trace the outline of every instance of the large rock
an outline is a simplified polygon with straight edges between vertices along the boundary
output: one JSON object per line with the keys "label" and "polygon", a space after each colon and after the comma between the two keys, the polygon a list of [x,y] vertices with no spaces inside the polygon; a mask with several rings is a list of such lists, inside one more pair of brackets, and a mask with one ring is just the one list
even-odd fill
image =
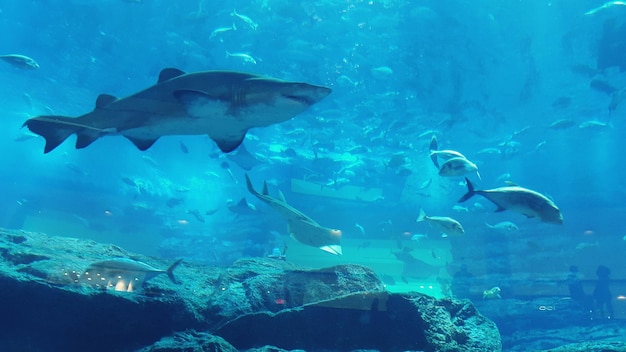
{"label": "large rock", "polygon": [[421,294],[409,295],[388,294],[376,274],[366,267],[355,265],[340,265],[320,270],[303,268],[285,261],[264,258],[242,259],[226,269],[183,263],[173,272],[180,284],[172,283],[166,275],[159,275],[131,292],[115,292],[116,285],[96,282],[93,270],[88,276],[84,271],[93,262],[114,258],[131,258],[165,270],[172,263],[127,252],[116,246],[69,238],[51,237],[41,234],[0,230],[0,313],[3,318],[0,328],[0,344],[10,350],[47,351],[133,351],[141,348],[145,351],[187,351],[253,349],[262,350],[298,349],[315,350],[348,350],[359,349],[445,351],[501,350],[500,337],[494,323],[480,315],[468,301],[438,300]]}

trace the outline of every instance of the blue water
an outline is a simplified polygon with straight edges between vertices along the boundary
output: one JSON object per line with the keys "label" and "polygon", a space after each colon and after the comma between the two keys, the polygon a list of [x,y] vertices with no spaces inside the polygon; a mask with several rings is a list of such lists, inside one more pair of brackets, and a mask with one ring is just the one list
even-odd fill
{"label": "blue water", "polygon": [[[345,256],[357,252],[356,241],[389,240],[385,253],[421,245],[404,234],[427,234],[430,240],[449,242],[451,257],[440,265],[450,278],[464,263],[476,278],[473,298],[480,300],[483,289],[502,285],[504,298],[549,295],[568,296],[565,280],[571,265],[577,265],[588,295],[593,290],[598,264],[612,268],[614,319],[626,319],[626,308],[618,296],[626,293],[623,253],[626,248],[625,208],[626,172],[623,162],[626,102],[617,105],[609,115],[609,104],[626,86],[626,61],[620,54],[626,45],[626,6],[614,5],[584,15],[603,4],[597,1],[329,1],[211,1],[33,0],[0,2],[0,54],[24,54],[39,62],[39,70],[23,70],[0,61],[1,126],[0,226],[115,243],[134,251],[161,257],[181,257],[208,264],[226,265],[243,256],[266,256],[289,241],[283,219],[247,192],[243,173],[248,172],[257,188],[268,179],[272,195],[282,190],[291,204],[323,225],[343,230]],[[44,141],[20,126],[29,117],[51,114],[78,116],[91,111],[100,93],[123,97],[152,85],[164,67],[175,67],[184,71],[233,70],[331,87],[333,94],[290,121],[250,131],[243,145],[261,162],[247,171],[222,153],[206,135],[161,137],[151,149],[141,152],[123,137],[106,137],[81,150],[74,149],[74,136],[50,153],[43,155]],[[563,225],[547,224],[511,211],[494,213],[494,205],[478,196],[453,209],[466,190],[462,177],[441,178],[428,156],[431,136],[436,135],[442,149],[456,149],[478,165],[481,177],[469,175],[478,189],[503,187],[505,179],[548,196],[562,210]],[[291,192],[291,179],[305,180],[335,191],[346,185],[382,189],[383,197],[371,203]],[[414,222],[421,207],[430,215],[454,217],[466,228],[463,237],[444,238],[427,224]],[[258,209],[251,215],[238,215],[228,210],[229,202],[237,203],[243,196]],[[510,220],[520,231],[503,235],[484,226]],[[571,127],[556,129],[549,126],[560,118],[571,121]],[[226,53],[245,53],[255,60],[251,62]],[[598,82],[611,86],[616,92],[598,89]],[[547,281],[546,288],[534,290],[535,283]],[[234,9],[255,23],[232,15]],[[214,31],[225,26],[236,30]],[[591,121],[602,126],[585,127]]]}

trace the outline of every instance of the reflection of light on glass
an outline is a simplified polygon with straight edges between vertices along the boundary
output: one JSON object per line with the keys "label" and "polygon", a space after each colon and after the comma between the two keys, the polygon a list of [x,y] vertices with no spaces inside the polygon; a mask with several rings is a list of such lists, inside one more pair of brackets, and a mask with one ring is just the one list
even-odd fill
{"label": "reflection of light on glass", "polygon": [[177,220],[178,224],[183,225],[187,225],[188,223],[188,221],[184,219],[181,219]]}
{"label": "reflection of light on glass", "polygon": [[133,281],[129,282],[128,287],[126,291],[129,292],[133,292],[134,288],[133,290],[133,282],[131,282]]}
{"label": "reflection of light on glass", "polygon": [[586,235],[593,235],[594,233],[594,231],[589,229],[587,231],[586,229],[583,233]]}
{"label": "reflection of light on glass", "polygon": [[127,286],[124,280],[118,280],[115,286],[115,291],[125,291],[127,290]]}
{"label": "reflection of light on glass", "polygon": [[619,300],[626,300],[626,296],[624,295],[618,295],[616,298]]}

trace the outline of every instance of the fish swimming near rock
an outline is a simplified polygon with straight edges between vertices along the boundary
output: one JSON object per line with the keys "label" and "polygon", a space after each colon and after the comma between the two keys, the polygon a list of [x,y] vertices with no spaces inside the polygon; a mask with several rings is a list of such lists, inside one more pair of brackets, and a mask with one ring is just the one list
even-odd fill
{"label": "fish swimming near rock", "polygon": [[175,68],[166,68],[160,72],[157,84],[124,98],[103,94],[98,97],[93,111],[76,118],[50,115],[32,118],[23,123],[29,130],[44,137],[46,141],[44,153],[52,151],[71,135],[76,133],[77,137],[75,148],[79,149],[87,147],[97,139],[107,135],[123,135],[143,151],[151,147],[160,137],[168,135],[188,135],[207,134],[215,141],[222,152],[231,152],[239,146],[250,128],[261,127],[285,121],[304,111],[330,94],[331,89],[305,83],[291,82],[245,73],[226,71],[207,71],[187,73]]}
{"label": "fish swimming near rock", "polygon": [[486,290],[483,291],[483,299],[501,299],[501,289],[497,286],[490,289]]}
{"label": "fish swimming near rock", "polygon": [[117,291],[125,291],[130,292],[140,288],[143,283],[161,274],[166,274],[173,283],[178,284],[178,282],[172,273],[182,261],[182,259],[176,260],[168,269],[164,270],[158,269],[148,264],[127,258],[116,258],[92,263],[81,276],[81,282],[89,285],[98,286],[108,289],[114,289]]}
{"label": "fish swimming near rock", "polygon": [[40,68],[39,64],[33,59],[27,56],[16,54],[9,54],[5,55],[0,55],[0,59],[14,66],[21,69],[28,69],[32,70]]}
{"label": "fish swimming near rock", "polygon": [[422,208],[420,211],[417,222],[426,221],[433,227],[446,236],[451,235],[464,235],[464,230],[462,226],[458,221],[454,219],[449,217],[433,216],[427,216]]}
{"label": "fish swimming near rock", "polygon": [[248,191],[259,199],[267,204],[286,218],[288,222],[288,231],[293,238],[299,242],[311,246],[319,248],[331,254],[342,255],[342,249],[340,243],[342,233],[340,230],[327,228],[321,226],[312,219],[298,210],[287,204],[282,193],[279,193],[280,199],[269,196],[266,181],[264,184],[262,193],[257,192],[253,187],[248,175],[246,173],[246,182]]}
{"label": "fish swimming near rock", "polygon": [[543,222],[559,224],[563,224],[563,218],[559,209],[553,201],[538,192],[514,185],[515,186],[508,186],[487,190],[475,190],[473,184],[465,177],[468,192],[459,199],[459,202],[463,202],[469,199],[475,195],[480,195],[492,202],[497,206],[496,212],[507,210],[518,212],[530,218],[537,217]]}

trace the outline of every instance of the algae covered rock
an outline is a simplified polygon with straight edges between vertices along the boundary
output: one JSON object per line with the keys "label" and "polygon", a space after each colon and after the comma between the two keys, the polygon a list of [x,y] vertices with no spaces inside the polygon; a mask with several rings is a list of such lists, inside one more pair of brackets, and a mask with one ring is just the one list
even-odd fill
{"label": "algae covered rock", "polygon": [[[404,295],[388,293],[379,277],[368,267],[347,264],[321,269],[305,268],[286,261],[266,258],[244,258],[225,269],[184,262],[175,267],[176,260],[162,260],[128,252],[116,246],[72,238],[50,237],[44,234],[0,230],[0,313],[4,318],[0,324],[0,344],[8,350],[51,351],[227,351],[232,350],[271,351],[295,350],[474,351],[479,350],[500,351],[500,337],[494,324],[478,313],[468,301],[440,300],[420,294]],[[91,264],[117,258],[128,258],[147,265],[131,265],[130,270],[150,270],[150,274],[132,286],[108,283],[116,278],[133,279],[132,273],[97,275]],[[176,281],[160,274],[173,267]],[[106,268],[112,271],[117,265]]]}

